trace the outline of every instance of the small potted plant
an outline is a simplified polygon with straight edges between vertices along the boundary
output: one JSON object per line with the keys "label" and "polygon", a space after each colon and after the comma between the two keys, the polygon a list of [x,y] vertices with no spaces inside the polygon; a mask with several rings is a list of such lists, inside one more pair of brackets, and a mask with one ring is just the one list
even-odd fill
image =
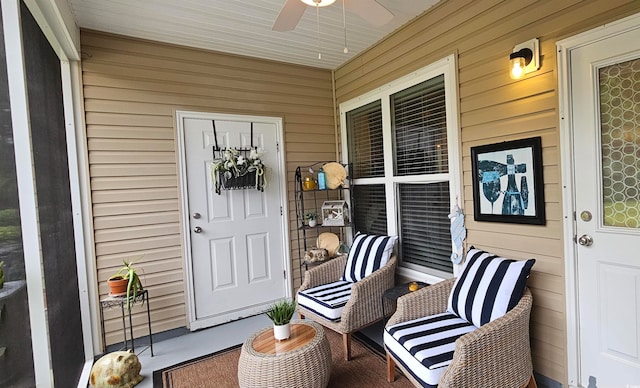
{"label": "small potted plant", "polygon": [[118,296],[122,296],[126,295],[127,301],[127,306],[129,310],[134,303],[138,293],[144,289],[136,268],[133,267],[134,262],[124,259],[123,262],[124,266],[115,274],[108,279],[108,283],[111,291],[111,295]]}
{"label": "small potted plant", "polygon": [[305,214],[305,220],[306,220],[309,227],[315,227],[317,224],[317,213],[314,211],[310,211]]}
{"label": "small potted plant", "polygon": [[290,322],[296,310],[296,301],[293,299],[286,299],[275,303],[266,311],[266,315],[270,318],[274,326],[274,336],[276,340],[284,340],[290,338]]}

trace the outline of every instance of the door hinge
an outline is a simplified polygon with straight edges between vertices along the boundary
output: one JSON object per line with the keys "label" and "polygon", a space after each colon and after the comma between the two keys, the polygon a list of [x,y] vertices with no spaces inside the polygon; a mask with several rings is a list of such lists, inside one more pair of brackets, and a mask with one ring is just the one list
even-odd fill
{"label": "door hinge", "polygon": [[286,279],[286,270],[283,270],[284,279]]}
{"label": "door hinge", "polygon": [[276,151],[279,152],[280,152],[280,146],[278,141],[276,144]]}
{"label": "door hinge", "polygon": [[282,217],[283,213],[283,208],[284,207],[280,206],[280,214]]}

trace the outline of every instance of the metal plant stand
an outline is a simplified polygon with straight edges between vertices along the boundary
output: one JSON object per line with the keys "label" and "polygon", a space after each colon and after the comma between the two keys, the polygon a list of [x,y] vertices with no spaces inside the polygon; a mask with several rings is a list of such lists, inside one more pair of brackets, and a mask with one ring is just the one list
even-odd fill
{"label": "metal plant stand", "polygon": [[[131,342],[131,351],[135,352],[135,348],[133,330],[131,310],[127,308],[127,314],[125,314],[125,307],[127,300],[126,295],[120,296],[114,296],[110,295],[100,300],[100,316],[102,333],[103,353],[106,353],[106,338],[104,316],[104,310],[119,306],[121,311],[122,322],[124,342],[123,341],[125,349],[127,349],[128,340],[126,326],[125,315],[128,315],[129,326]],[[152,358],[154,356],[153,349],[153,341],[152,337],[150,312],[148,290],[144,290],[139,292],[132,304],[140,302],[146,305],[149,336],[149,346]],[[141,352],[145,350],[145,347]]]}

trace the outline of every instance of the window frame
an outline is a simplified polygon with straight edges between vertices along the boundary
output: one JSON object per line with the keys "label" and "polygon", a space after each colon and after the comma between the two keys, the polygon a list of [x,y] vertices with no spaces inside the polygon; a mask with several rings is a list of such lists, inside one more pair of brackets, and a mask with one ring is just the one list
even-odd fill
{"label": "window frame", "polygon": [[[361,184],[383,184],[385,188],[387,212],[387,229],[389,234],[399,235],[398,211],[398,185],[405,183],[431,183],[449,181],[450,206],[462,203],[461,171],[462,159],[460,149],[457,68],[456,56],[452,54],[442,59],[355,98],[339,104],[341,133],[341,143],[342,159],[344,163],[348,163],[349,157],[347,127],[346,117],[348,112],[375,101],[380,101],[382,112],[384,170],[385,177],[365,178],[354,179],[354,185]],[[440,75],[444,76],[446,121],[447,129],[448,164],[448,173],[424,174],[417,175],[399,176],[394,176],[394,143],[392,127],[390,97],[396,93]],[[453,265],[453,274],[401,261],[397,272],[402,276],[424,279],[428,282],[436,282],[453,276],[459,272],[459,265]]]}

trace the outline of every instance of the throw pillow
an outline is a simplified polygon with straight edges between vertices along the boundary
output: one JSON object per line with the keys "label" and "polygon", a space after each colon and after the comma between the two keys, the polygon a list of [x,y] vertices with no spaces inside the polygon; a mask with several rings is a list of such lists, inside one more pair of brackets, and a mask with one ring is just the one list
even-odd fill
{"label": "throw pillow", "polygon": [[500,317],[517,305],[523,293],[535,259],[520,261],[510,260],[472,247],[467,254],[467,258],[460,275],[455,282],[449,297],[447,311],[455,314],[478,327]]}
{"label": "throw pillow", "polygon": [[342,280],[353,282],[361,280],[386,264],[392,253],[397,236],[380,236],[357,233],[355,237],[351,248],[349,252]]}

